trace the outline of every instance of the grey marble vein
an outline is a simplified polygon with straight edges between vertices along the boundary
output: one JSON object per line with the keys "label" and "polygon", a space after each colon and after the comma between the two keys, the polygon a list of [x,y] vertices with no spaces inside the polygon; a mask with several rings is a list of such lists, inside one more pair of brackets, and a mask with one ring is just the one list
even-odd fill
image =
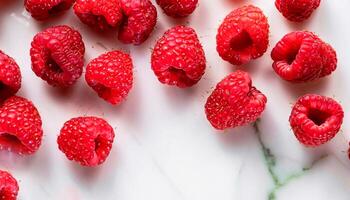
{"label": "grey marble vein", "polygon": [[303,167],[299,172],[293,173],[288,176],[283,180],[278,175],[276,172],[276,163],[277,161],[275,155],[271,151],[265,144],[261,136],[263,134],[262,133],[259,126],[260,120],[257,120],[253,125],[258,141],[261,146],[262,151],[266,166],[271,177],[273,181],[274,186],[273,187],[268,194],[267,199],[270,200],[276,200],[276,192],[278,192],[281,188],[285,186],[292,181],[302,176],[308,171],[312,169],[317,163],[327,157],[329,155],[326,155],[322,156],[314,161],[313,161],[311,165],[307,167]]}

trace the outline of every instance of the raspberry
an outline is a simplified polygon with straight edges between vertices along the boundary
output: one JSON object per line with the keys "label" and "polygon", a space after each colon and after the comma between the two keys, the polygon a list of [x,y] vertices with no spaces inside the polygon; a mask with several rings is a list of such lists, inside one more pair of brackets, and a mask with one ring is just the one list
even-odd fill
{"label": "raspberry", "polygon": [[55,26],[37,34],[34,38],[31,44],[30,54],[32,63],[32,69],[36,75],[46,81],[53,86],[67,87],[75,83],[82,73],[84,62],[84,56],[85,48],[80,33],[69,27],[64,25],[62,26]]}
{"label": "raspberry", "polygon": [[89,63],[86,70],[85,78],[89,86],[95,90],[99,96],[112,104],[118,104],[122,102],[126,97],[131,89],[133,84],[133,66],[131,57],[127,54],[120,51],[113,51],[103,54]]}
{"label": "raspberry", "polygon": [[48,18],[53,15],[55,15],[69,9],[73,4],[75,0],[25,0],[24,4],[26,9],[31,15],[34,18],[38,20],[44,20]]}
{"label": "raspberry", "polygon": [[15,62],[13,58],[10,57],[0,50],[0,98],[3,100],[15,94],[20,89],[21,85],[21,74],[20,69],[16,62]]}
{"label": "raspberry", "polygon": [[271,56],[274,61],[273,68],[278,75],[285,80],[293,82],[302,82],[311,81],[331,74],[337,68],[337,58],[336,53],[331,46],[323,41],[313,33],[305,31],[296,31],[288,34],[281,39],[272,50]]}
{"label": "raspberry", "polygon": [[16,96],[12,96],[5,101],[2,105],[0,109],[0,149],[4,149],[15,152],[21,154],[32,154],[37,151],[41,144],[43,134],[41,118],[37,110],[33,104],[28,100],[21,97]]}
{"label": "raspberry", "polygon": [[291,21],[298,22],[304,21],[310,17],[314,10],[318,8],[320,4],[320,0],[276,0],[275,3],[277,9],[281,12],[284,17]]}
{"label": "raspberry", "polygon": [[5,171],[0,170],[0,199],[3,200],[16,200],[18,195],[19,187],[17,182],[15,178],[9,173]]}
{"label": "raspberry", "polygon": [[57,142],[61,151],[66,155],[69,160],[73,160],[79,163],[84,166],[96,166],[101,164],[105,161],[109,154],[111,149],[114,138],[114,133],[113,129],[104,119],[95,117],[77,117],[79,118],[74,118],[66,122],[61,130],[60,134],[58,137]]}
{"label": "raspberry", "polygon": [[156,0],[157,4],[162,8],[166,15],[177,18],[180,17],[185,17],[193,13],[193,12],[196,8],[198,3],[198,0]]}
{"label": "raspberry", "polygon": [[225,18],[223,23],[219,26],[217,37],[216,35],[217,45],[217,50],[220,56],[225,60],[229,62],[234,65],[241,65],[246,63],[253,59],[260,57],[266,52],[268,46],[269,40],[269,27],[267,19],[261,10],[257,7],[250,5],[244,6],[233,11]]}
{"label": "raspberry", "polygon": [[312,94],[307,94],[298,99],[292,110],[289,121],[295,135],[300,142],[301,143],[307,146],[318,146],[323,144],[327,142],[333,138],[337,134],[341,127],[343,121],[344,113],[341,105],[334,100],[330,98],[323,96]]}
{"label": "raspberry", "polygon": [[195,32],[192,28],[183,26],[176,26],[167,31],[157,43],[153,51],[151,61],[153,70],[160,82],[170,85],[175,85],[181,88],[193,86],[195,84],[200,80],[205,71],[206,63],[205,55],[202,47]]}
{"label": "raspberry", "polygon": [[229,128],[233,128],[239,126],[245,125],[252,122],[256,121],[263,111],[264,111],[267,99],[259,90],[252,86],[252,82],[250,77],[248,73],[239,70],[233,73],[232,73],[218,83],[215,89],[209,97],[205,105],[205,110],[207,118],[214,128],[219,130],[223,130]]}
{"label": "raspberry", "polygon": [[155,6],[148,0],[120,0],[125,19],[124,19],[122,24],[120,28],[118,37],[120,41],[127,44],[131,43],[137,45],[139,45],[145,41],[149,36],[153,30],[156,24],[157,18],[157,12]]}
{"label": "raspberry", "polygon": [[113,28],[117,27],[122,20],[123,14],[121,9],[120,0],[98,0],[100,1],[92,0],[77,0],[73,7],[75,13],[83,23],[102,31]]}

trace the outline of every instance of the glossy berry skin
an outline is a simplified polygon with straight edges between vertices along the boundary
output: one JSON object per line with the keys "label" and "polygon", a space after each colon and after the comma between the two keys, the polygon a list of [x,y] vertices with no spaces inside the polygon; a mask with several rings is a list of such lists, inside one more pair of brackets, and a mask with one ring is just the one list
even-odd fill
{"label": "glossy berry skin", "polygon": [[292,82],[303,82],[312,81],[331,74],[337,67],[337,56],[335,50],[328,44],[324,42],[317,36],[311,32],[303,31],[296,31],[288,34],[281,39],[272,50],[271,56],[274,62],[273,67],[274,71],[283,79]]}
{"label": "glossy berry skin", "polygon": [[53,15],[57,14],[69,9],[73,4],[75,0],[25,0],[24,3],[26,10],[30,13],[32,17],[38,20],[45,20],[49,18]]}
{"label": "glossy berry skin", "polygon": [[96,117],[78,117],[70,120],[65,123],[58,137],[57,141],[59,148],[66,156],[69,160],[73,160],[79,163],[84,166],[96,166],[101,164],[105,161],[109,154],[112,147],[113,141],[115,136],[113,129],[104,119]]}
{"label": "glossy berry skin", "polygon": [[37,76],[44,80],[52,86],[65,87],[72,86],[81,75],[83,70],[85,48],[80,33],[66,25],[62,25],[49,28],[35,35],[31,45],[30,53],[32,65],[32,69]]}
{"label": "glossy berry skin", "polygon": [[183,26],[176,26],[167,31],[157,42],[153,51],[151,59],[152,69],[160,82],[165,84],[172,85],[183,88],[192,86],[198,82],[204,74],[206,66],[206,61],[204,52],[196,33],[192,28]]}
{"label": "glossy berry skin", "polygon": [[41,118],[38,111],[31,101],[28,100],[21,97],[16,96],[12,96],[5,101],[2,105],[0,109],[0,149],[8,150],[20,154],[32,154],[36,152],[39,148],[41,144],[43,134]]}
{"label": "glossy berry skin", "polygon": [[120,0],[122,8],[124,14],[124,18],[120,28],[118,37],[121,42],[128,44],[140,45],[147,39],[153,30],[156,24],[157,20],[157,12],[155,7],[150,0]]}
{"label": "glossy berry skin", "polygon": [[250,60],[258,58],[262,56],[266,52],[269,42],[269,25],[266,17],[263,13],[262,10],[257,7],[250,5],[239,8],[233,11],[225,18],[223,22],[220,26],[216,37],[217,43],[217,50],[220,56],[225,60],[229,62],[234,65],[240,65],[248,63]]}
{"label": "glossy berry skin", "polygon": [[21,74],[19,66],[17,64],[14,59],[10,57],[0,50],[0,100],[3,100],[15,94],[20,89],[21,85]]}
{"label": "glossy berry skin", "polygon": [[295,135],[299,142],[307,146],[313,147],[321,145],[331,140],[339,131],[341,127],[343,121],[344,113],[341,105],[334,100],[330,98],[323,96],[312,94],[308,94],[298,99],[292,110],[289,121],[293,131]]}
{"label": "glossy berry skin", "polygon": [[0,170],[0,199],[3,200],[16,200],[18,195],[19,187],[17,182],[15,178],[9,173],[5,171]]}
{"label": "glossy berry skin", "polygon": [[123,18],[122,8],[121,7],[120,0],[77,0],[73,8],[75,13],[79,18],[82,22],[98,30],[102,31],[118,27],[121,22]]}
{"label": "glossy berry skin", "polygon": [[276,8],[281,12],[284,17],[291,21],[297,22],[301,22],[309,18],[314,11],[315,10],[319,7],[320,3],[321,0],[276,0],[275,3]]}
{"label": "glossy berry skin", "polygon": [[258,90],[252,86],[252,82],[250,77],[248,73],[238,70],[224,78],[221,82],[219,82],[214,90],[207,100],[205,107],[205,111],[207,118],[213,127],[219,130],[222,130],[248,124],[257,120],[264,110],[267,102],[267,97]]}
{"label": "glossy berry skin", "polygon": [[177,18],[184,17],[186,17],[193,13],[197,6],[198,2],[198,0],[156,0],[157,4],[161,7],[166,15]]}
{"label": "glossy berry skin", "polygon": [[116,105],[121,103],[127,96],[133,85],[133,66],[131,57],[127,54],[121,51],[116,50],[103,54],[97,58],[91,61],[87,66],[86,71],[85,78],[89,86],[94,89],[99,96],[110,103]]}

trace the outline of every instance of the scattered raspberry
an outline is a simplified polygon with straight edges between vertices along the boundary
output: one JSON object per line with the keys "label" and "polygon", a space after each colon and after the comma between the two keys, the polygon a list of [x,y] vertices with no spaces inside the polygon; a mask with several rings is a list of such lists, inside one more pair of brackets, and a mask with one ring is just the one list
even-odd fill
{"label": "scattered raspberry", "polygon": [[282,13],[284,17],[291,21],[298,22],[304,21],[310,17],[314,10],[318,8],[320,4],[320,0],[275,0],[275,4],[278,10]]}
{"label": "scattered raspberry", "polygon": [[75,83],[82,73],[84,62],[84,56],[85,48],[80,33],[69,27],[64,25],[62,26],[55,26],[37,34],[34,38],[31,44],[32,47],[30,51],[32,65],[32,69],[36,75],[40,77],[51,85],[63,87],[67,87]]}
{"label": "scattered raspberry", "polygon": [[193,13],[193,12],[196,8],[198,3],[198,0],[156,0],[157,4],[163,9],[166,15],[173,17],[185,17]]}
{"label": "scattered raspberry", "polygon": [[0,170],[0,199],[3,200],[16,200],[18,195],[19,187],[17,182],[11,174],[5,171]]}
{"label": "scattered raspberry", "polygon": [[307,94],[300,98],[294,106],[291,113],[289,121],[295,135],[300,142],[301,143],[307,146],[318,146],[323,144],[327,142],[333,138],[337,134],[341,127],[343,121],[344,113],[342,109],[341,105],[334,100],[330,98],[323,96],[311,94]]}
{"label": "scattered raspberry", "polygon": [[299,31],[286,34],[276,45],[272,51],[271,56],[274,61],[273,68],[278,75],[285,80],[293,82],[302,82],[311,81],[331,74],[337,68],[337,58],[336,53],[330,45],[324,42],[313,33],[305,31]]}
{"label": "scattered raspberry", "polygon": [[267,19],[261,10],[257,7],[250,5],[244,6],[233,11],[226,17],[221,25],[218,30],[218,33],[216,37],[217,41],[217,50],[220,56],[225,60],[235,65],[241,65],[246,63],[253,59],[260,57],[266,52],[268,46],[269,40],[269,27]]}
{"label": "scattered raspberry", "polygon": [[92,0],[77,0],[73,7],[75,13],[83,23],[102,31],[113,28],[118,27],[123,18],[123,14],[121,9],[120,0],[98,0],[100,1]]}
{"label": "scattered raspberry", "polygon": [[220,82],[217,85],[215,89],[209,97],[207,101],[205,106],[205,110],[207,118],[214,128],[221,130],[232,128],[250,123],[256,121],[261,114],[264,110],[267,99],[259,90],[252,86],[252,82],[250,77],[248,73],[239,70],[233,73],[232,73]]}
{"label": "scattered raspberry", "polygon": [[31,154],[37,151],[41,144],[42,137],[43,135],[41,118],[37,110],[33,104],[29,101],[21,97],[16,96],[12,96],[5,101],[0,109],[0,149],[4,149],[15,152],[21,154]]}
{"label": "scattered raspberry", "polygon": [[21,85],[21,74],[20,69],[14,59],[13,59],[0,50],[0,96],[1,100],[3,100],[15,94],[20,89]]}
{"label": "scattered raspberry", "polygon": [[145,41],[153,30],[156,24],[157,18],[157,12],[155,6],[148,0],[120,0],[125,19],[124,19],[120,29],[118,39],[124,43],[131,43],[137,45],[139,45]]}
{"label": "scattered raspberry", "polygon": [[32,17],[38,20],[44,20],[48,18],[53,15],[57,14],[69,9],[73,4],[75,0],[25,0],[25,7],[28,12],[31,13]]}
{"label": "scattered raspberry", "polygon": [[206,63],[205,55],[202,47],[194,30],[191,28],[183,26],[176,26],[167,31],[157,43],[153,51],[151,61],[153,70],[160,82],[170,85],[175,85],[181,88],[193,86],[195,84],[200,80],[205,71]]}
{"label": "scattered raspberry", "polygon": [[133,66],[131,57],[127,54],[120,51],[113,51],[104,54],[93,60],[88,64],[86,71],[85,78],[89,86],[93,88],[97,92],[100,97],[113,104],[118,104],[122,102],[126,97],[131,89],[133,84]]}
{"label": "scattered raspberry", "polygon": [[66,155],[69,160],[73,160],[79,163],[84,166],[96,166],[101,164],[105,161],[109,154],[111,150],[114,137],[114,132],[112,127],[103,119],[95,117],[78,117],[70,120],[65,123],[57,140],[60,150]]}

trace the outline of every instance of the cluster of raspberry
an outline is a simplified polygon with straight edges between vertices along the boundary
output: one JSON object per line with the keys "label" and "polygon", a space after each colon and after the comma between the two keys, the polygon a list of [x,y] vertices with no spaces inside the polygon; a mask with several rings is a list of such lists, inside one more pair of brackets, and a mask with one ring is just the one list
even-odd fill
{"label": "cluster of raspberry", "polygon": [[[25,0],[25,8],[36,20],[45,20],[66,10],[73,6],[74,12],[82,22],[99,31],[117,30],[119,40],[124,43],[138,45],[142,44],[151,34],[156,24],[157,14],[155,6],[148,0]],[[41,116],[31,101],[15,95],[21,86],[21,71],[14,59],[0,51],[0,94],[2,101],[0,109],[0,149],[7,150],[26,155],[35,153],[41,145],[43,134]],[[68,88],[81,77],[83,71],[85,47],[81,34],[66,24],[49,28],[35,35],[31,45],[30,53],[33,73],[54,87]],[[151,65],[155,75],[161,83],[182,88],[191,87],[200,81],[206,70],[206,60],[203,48],[194,29],[186,26],[175,26],[167,31],[156,43],[151,56]],[[276,44],[271,53],[274,71],[284,80],[296,83],[312,81],[330,75],[337,68],[337,58],[335,50],[313,33],[306,31],[296,31],[286,35]],[[250,74],[238,69],[221,80],[206,101],[205,112],[208,120],[215,129],[222,130],[248,124],[257,120],[265,109],[267,99],[265,95],[253,86]],[[267,18],[259,7],[247,5],[236,9],[227,16],[219,27],[217,35],[217,51],[222,59],[234,65],[242,65],[260,57],[266,52],[269,44],[269,26]],[[102,164],[107,158],[111,150],[115,135],[114,130],[104,119],[92,116],[73,118],[64,124],[57,139],[58,147],[69,160],[73,160],[84,166],[96,166]],[[296,138],[306,146],[319,146],[331,140],[340,130],[344,115],[341,105],[331,98],[315,94],[308,94],[299,98],[292,109],[289,121]],[[114,105],[120,104],[127,96],[133,85],[133,63],[130,54],[118,50],[104,53],[87,64],[85,76],[86,83],[104,100]],[[291,0],[275,0],[275,6],[288,20],[299,22],[307,19],[320,4],[320,0],[299,1]],[[167,15],[176,18],[189,16],[196,8],[199,0],[155,0]],[[17,182],[10,173],[0,170],[0,199],[16,200],[19,188]]]}

